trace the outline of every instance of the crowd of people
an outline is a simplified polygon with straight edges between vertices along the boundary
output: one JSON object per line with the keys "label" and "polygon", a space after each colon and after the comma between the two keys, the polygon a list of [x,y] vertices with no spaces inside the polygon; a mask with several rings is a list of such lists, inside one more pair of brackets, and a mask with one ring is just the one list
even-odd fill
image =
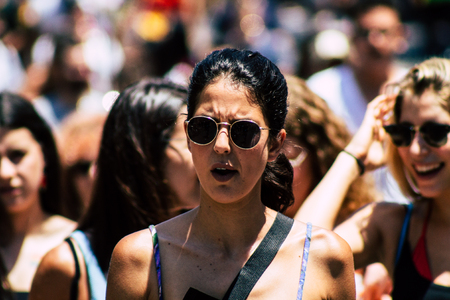
{"label": "crowd of people", "polygon": [[[450,266],[447,201],[447,151],[450,128],[450,60],[445,58],[450,50],[450,40],[441,32],[450,26],[443,12],[450,7],[445,3],[379,0],[307,1],[243,0],[238,1],[136,0],[96,1],[60,0],[44,3],[30,0],[8,0],[0,3],[0,146],[0,299],[317,299],[450,299]],[[426,15],[440,9],[433,20]]]}

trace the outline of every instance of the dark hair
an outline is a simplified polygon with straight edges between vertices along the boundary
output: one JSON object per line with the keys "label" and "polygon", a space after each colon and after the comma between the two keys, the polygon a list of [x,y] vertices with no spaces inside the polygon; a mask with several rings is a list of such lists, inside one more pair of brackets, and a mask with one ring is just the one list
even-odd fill
{"label": "dark hair", "polygon": [[154,78],[142,80],[125,88],[113,105],[105,122],[97,164],[96,177],[91,203],[86,214],[80,222],[79,229],[88,233],[96,256],[102,269],[107,271],[112,251],[115,245],[124,236],[153,224],[168,220],[168,209],[176,197],[163,176],[163,165],[165,157],[165,151],[181,108],[186,103],[187,89],[167,80]]}
{"label": "dark hair", "polygon": [[45,164],[44,173],[46,181],[46,188],[40,189],[40,204],[43,210],[49,214],[62,214],[62,205],[60,197],[60,164],[57,150],[51,129],[48,125],[38,114],[31,103],[25,99],[17,95],[6,92],[0,93],[0,127],[5,127],[10,129],[27,128],[32,134],[34,138],[40,145],[43,153]]}
{"label": "dark hair", "polygon": [[[195,66],[190,81],[188,97],[188,120],[192,117],[198,105],[200,95],[206,86],[214,83],[220,78],[225,78],[246,88],[249,94],[249,99],[260,108],[270,128],[270,138],[275,139],[284,125],[287,112],[287,88],[285,79],[277,66],[258,52],[247,50],[227,49],[217,50],[213,52]],[[278,211],[284,210],[293,203],[292,184],[293,173],[291,165],[285,156],[282,154],[273,162],[268,163],[262,177],[262,202],[267,206]]]}

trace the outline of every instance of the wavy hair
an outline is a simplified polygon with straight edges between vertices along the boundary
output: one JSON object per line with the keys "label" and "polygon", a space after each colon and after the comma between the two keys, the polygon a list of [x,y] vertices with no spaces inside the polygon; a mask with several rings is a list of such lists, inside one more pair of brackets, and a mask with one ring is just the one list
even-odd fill
{"label": "wavy hair", "polygon": [[[297,138],[302,147],[306,147],[313,166],[313,185],[312,189],[320,182],[331,166],[340,152],[342,151],[351,139],[351,135],[347,129],[344,122],[333,113],[324,100],[317,95],[308,88],[305,81],[295,76],[285,76],[289,91],[288,102],[289,100],[289,110],[286,121],[286,127],[287,135]],[[365,175],[354,181],[349,188],[335,222],[335,226],[348,218],[352,213],[362,206],[375,200],[373,184]]]}
{"label": "wavy hair", "polygon": [[[431,58],[412,67],[402,80],[397,83],[399,90],[394,108],[394,122],[396,123],[400,120],[402,111],[402,104],[405,97],[420,96],[427,90],[431,89],[439,96],[440,100],[439,102],[446,111],[450,112],[450,59],[440,58]],[[417,194],[411,186],[411,183],[415,185],[413,177],[409,175],[401,159],[396,146],[389,139],[388,150],[387,149],[388,164],[394,177],[397,181],[402,191],[405,195],[410,196],[414,201],[422,198],[420,194]]]}

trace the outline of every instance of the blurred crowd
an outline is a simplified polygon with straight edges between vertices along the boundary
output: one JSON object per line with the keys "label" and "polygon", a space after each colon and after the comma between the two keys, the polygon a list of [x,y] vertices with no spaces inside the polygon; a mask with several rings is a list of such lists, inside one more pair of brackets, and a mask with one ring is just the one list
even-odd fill
{"label": "blurred crowd", "polygon": [[[212,0],[116,0],[112,1],[58,0],[45,1],[31,0],[1,0],[0,5],[0,74],[0,89],[19,93],[29,99],[52,126],[58,127],[64,117],[74,110],[93,112],[105,112],[110,104],[110,98],[104,96],[107,91],[120,90],[145,76],[166,76],[179,83],[185,82],[193,65],[213,49],[228,46],[257,50],[277,64],[285,74],[290,74],[305,78],[324,68],[342,63],[349,56],[351,39],[357,30],[351,21],[351,11],[356,0]],[[433,55],[446,56],[450,50],[450,22],[446,16],[450,7],[447,1],[409,0],[392,2],[399,12],[404,25],[401,39],[397,43],[395,54],[399,61],[409,64]],[[379,31],[372,34],[390,35],[395,33]]]}

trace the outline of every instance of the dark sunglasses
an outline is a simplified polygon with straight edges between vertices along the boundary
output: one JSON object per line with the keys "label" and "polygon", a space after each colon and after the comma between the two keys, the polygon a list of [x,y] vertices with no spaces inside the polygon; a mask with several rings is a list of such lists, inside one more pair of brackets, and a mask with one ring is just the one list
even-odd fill
{"label": "dark sunglasses", "polygon": [[421,126],[414,126],[410,124],[406,123],[397,124],[389,125],[384,126],[385,131],[391,136],[392,141],[396,146],[401,147],[406,147],[410,145],[415,135],[416,131],[419,131],[423,139],[429,146],[434,147],[440,147],[446,144],[448,139],[448,134],[450,131],[450,125],[442,124],[431,122],[427,122]]}
{"label": "dark sunglasses", "polygon": [[230,126],[229,130],[229,134],[234,145],[241,149],[250,149],[256,146],[260,140],[261,130],[269,130],[271,129],[261,127],[253,121],[249,120],[237,120],[231,124],[227,122],[217,122],[212,118],[204,116],[196,116],[185,122],[187,123],[187,135],[192,142],[199,145],[209,145],[216,137],[219,130],[219,125]]}

